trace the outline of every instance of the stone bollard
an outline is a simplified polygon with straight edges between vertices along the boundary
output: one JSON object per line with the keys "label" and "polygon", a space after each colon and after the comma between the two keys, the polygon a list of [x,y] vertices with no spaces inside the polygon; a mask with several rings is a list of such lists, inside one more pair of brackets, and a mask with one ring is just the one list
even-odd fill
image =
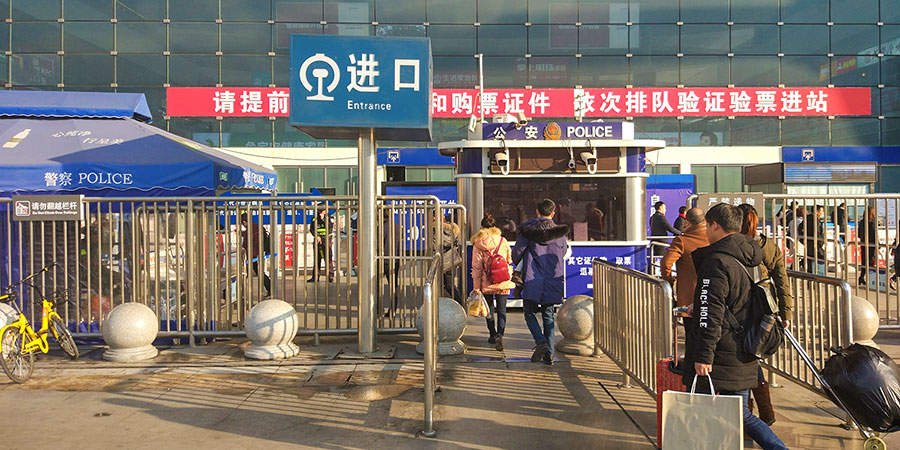
{"label": "stone bollard", "polygon": [[[459,303],[452,299],[440,296],[439,303],[438,331],[437,329],[438,342],[437,353],[440,356],[446,356],[462,354],[466,352],[466,346],[460,339],[464,333],[466,328],[466,320],[467,316],[465,311]],[[423,312],[423,308],[419,308],[416,318],[416,327],[420,337],[424,337],[424,324],[425,318]],[[424,341],[415,346],[417,353],[424,354]]]}
{"label": "stone bollard", "polygon": [[260,302],[252,308],[245,322],[245,331],[252,344],[245,352],[245,357],[264,360],[284,359],[296,356],[300,351],[299,347],[292,342],[299,328],[299,322],[296,311],[293,306],[282,300],[271,299]]}
{"label": "stone bollard", "polygon": [[138,303],[125,303],[112,308],[102,326],[102,333],[104,340],[110,348],[103,353],[103,359],[115,362],[134,362],[153,358],[158,355],[158,349],[151,345],[157,336],[159,329],[159,321],[155,313],[148,306]]}
{"label": "stone bollard", "polygon": [[565,300],[560,309],[556,319],[559,330],[563,337],[556,345],[557,350],[564,353],[585,356],[593,355],[593,322],[594,314],[592,297],[581,295],[576,295]]}
{"label": "stone bollard", "polygon": [[878,348],[878,345],[872,340],[879,330],[880,320],[878,312],[872,304],[862,297],[854,296],[851,299],[852,321],[853,338],[855,343],[857,343]]}

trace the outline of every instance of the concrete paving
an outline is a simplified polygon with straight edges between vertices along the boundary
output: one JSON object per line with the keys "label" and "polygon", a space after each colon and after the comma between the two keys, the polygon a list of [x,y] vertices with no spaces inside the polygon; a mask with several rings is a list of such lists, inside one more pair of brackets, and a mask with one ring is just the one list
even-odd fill
{"label": "concrete paving", "polygon": [[[638,388],[621,388],[622,375],[609,359],[559,355],[553,367],[529,362],[532,344],[520,312],[511,312],[503,353],[488,345],[483,319],[470,318],[464,341],[471,347],[466,355],[442,358],[438,372],[441,391],[436,396],[436,439],[414,437],[423,427],[422,359],[413,351],[418,336],[387,336],[380,339],[380,347],[394,347],[393,359],[341,359],[341,355],[355,351],[355,338],[326,337],[315,347],[311,338],[297,338],[303,352],[298,357],[278,362],[244,360],[241,350],[248,343],[238,338],[193,348],[179,347],[163,348],[160,356],[148,362],[117,364],[101,361],[102,348],[83,347],[80,361],[66,361],[57,350],[41,358],[33,378],[23,385],[0,380],[0,408],[6,411],[0,449],[52,449],[287,448],[372,449],[438,448],[655,449],[655,400]],[[778,420],[773,428],[791,448],[862,449],[860,435],[840,428],[840,412],[826,399],[787,381],[784,388],[773,390]],[[879,334],[881,346],[894,357],[900,356],[900,331]],[[900,440],[888,435],[888,448],[900,448]]]}

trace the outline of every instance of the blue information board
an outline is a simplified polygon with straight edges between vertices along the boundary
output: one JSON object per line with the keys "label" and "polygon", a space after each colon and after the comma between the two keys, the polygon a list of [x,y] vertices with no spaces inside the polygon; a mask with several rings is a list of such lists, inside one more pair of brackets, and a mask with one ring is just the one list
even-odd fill
{"label": "blue information board", "polygon": [[357,138],[360,129],[375,128],[375,138],[382,140],[412,140],[427,141],[431,139],[431,117],[430,113],[432,62],[429,38],[336,36],[293,34],[290,43],[290,87],[291,91],[290,124],[317,138]]}

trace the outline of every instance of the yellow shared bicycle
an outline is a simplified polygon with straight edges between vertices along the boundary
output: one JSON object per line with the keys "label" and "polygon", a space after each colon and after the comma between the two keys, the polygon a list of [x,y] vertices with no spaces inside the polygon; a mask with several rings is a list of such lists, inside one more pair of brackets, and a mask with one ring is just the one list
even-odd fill
{"label": "yellow shared bicycle", "polygon": [[[31,281],[34,277],[55,267],[54,263],[12,285],[6,287],[7,293],[0,295],[0,302],[9,302],[19,314],[18,320],[0,329],[0,365],[11,380],[17,383],[23,383],[31,377],[34,369],[34,353],[38,350],[46,354],[49,349],[48,334],[51,333],[63,351],[73,360],[78,358],[78,349],[67,327],[55,308],[57,302],[66,302],[66,291],[58,291],[52,300],[45,298],[39,287]],[[40,299],[34,305],[42,307],[41,328],[36,333],[15,300],[16,292],[11,289],[20,285],[28,286],[34,289]]]}

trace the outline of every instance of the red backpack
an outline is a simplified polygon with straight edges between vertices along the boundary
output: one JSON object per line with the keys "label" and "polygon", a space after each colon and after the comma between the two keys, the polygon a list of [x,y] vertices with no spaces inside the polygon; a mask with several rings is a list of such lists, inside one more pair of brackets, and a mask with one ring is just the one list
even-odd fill
{"label": "red backpack", "polygon": [[511,280],[509,269],[509,265],[505,256],[498,254],[503,242],[502,236],[500,242],[495,250],[490,255],[488,261],[488,277],[491,281],[492,285],[493,284]]}

